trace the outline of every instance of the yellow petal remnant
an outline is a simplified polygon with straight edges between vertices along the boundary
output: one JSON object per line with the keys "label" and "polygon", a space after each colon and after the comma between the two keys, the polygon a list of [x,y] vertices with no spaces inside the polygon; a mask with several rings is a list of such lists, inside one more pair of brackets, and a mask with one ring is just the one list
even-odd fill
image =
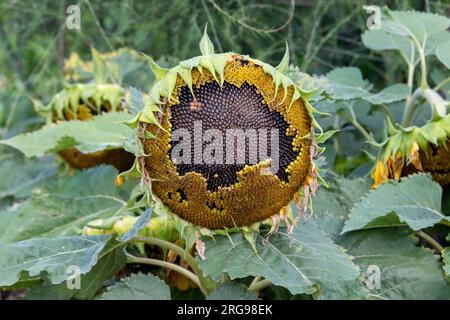
{"label": "yellow petal remnant", "polygon": [[397,131],[383,144],[383,150],[372,174],[374,181],[373,188],[388,179],[393,179],[398,181],[404,176],[419,172],[425,172],[431,174],[434,180],[442,186],[446,186],[450,184],[450,114],[443,118],[429,122],[421,127],[411,127]]}
{"label": "yellow petal remnant", "polygon": [[417,142],[414,142],[410,149],[408,158],[407,165],[411,164],[419,171],[423,171],[422,164],[420,158],[420,152],[419,146]]}
{"label": "yellow petal remnant", "polygon": [[388,179],[388,171],[386,167],[381,161],[377,161],[375,169],[373,173],[372,172],[372,177],[374,181],[372,188],[376,188],[379,185],[387,181]]}
{"label": "yellow petal remnant", "polygon": [[118,175],[115,180],[115,185],[117,188],[121,186],[122,185],[124,181],[124,177],[120,175]]}

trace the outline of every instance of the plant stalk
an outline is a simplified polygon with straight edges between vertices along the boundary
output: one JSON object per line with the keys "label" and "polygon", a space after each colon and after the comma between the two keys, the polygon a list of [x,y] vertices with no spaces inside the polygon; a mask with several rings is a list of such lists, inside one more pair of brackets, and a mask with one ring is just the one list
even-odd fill
{"label": "plant stalk", "polygon": [[197,262],[193,256],[188,253],[185,249],[177,245],[162,239],[147,237],[135,236],[127,242],[142,242],[147,244],[152,245],[158,246],[164,249],[171,250],[181,257],[181,258],[187,262],[194,272],[198,277],[205,291],[209,294],[210,289],[211,289],[215,286],[215,282],[204,276]]}
{"label": "plant stalk", "polygon": [[253,283],[249,286],[248,291],[258,291],[263,289],[271,285],[272,284],[269,280],[265,279],[258,281],[255,283]]}
{"label": "plant stalk", "polygon": [[407,103],[401,124],[404,127],[408,127],[411,123],[418,106],[415,102],[422,94],[422,90],[421,88],[417,88]]}
{"label": "plant stalk", "polygon": [[183,275],[195,283],[206,296],[208,294],[203,287],[199,279],[195,274],[188,270],[178,265],[168,262],[156,259],[136,257],[132,255],[127,254],[127,263],[132,263],[152,265],[166,268],[177,272]]}
{"label": "plant stalk", "polygon": [[422,231],[418,231],[417,234],[420,237],[431,245],[438,253],[442,253],[442,252],[444,249],[436,240],[426,233]]}

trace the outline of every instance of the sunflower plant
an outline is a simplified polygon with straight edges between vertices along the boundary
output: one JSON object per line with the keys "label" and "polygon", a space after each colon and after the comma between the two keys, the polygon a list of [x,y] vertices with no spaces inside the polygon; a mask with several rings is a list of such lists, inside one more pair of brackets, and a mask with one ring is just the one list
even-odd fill
{"label": "sunflower plant", "polygon": [[[207,29],[198,32],[200,55],[181,61],[139,54],[128,48],[102,54],[93,49],[89,61],[72,52],[65,62],[62,89],[43,103],[32,99],[40,117],[28,128],[25,114],[18,122],[4,121],[4,101],[0,102],[0,132],[9,132],[0,143],[0,297],[32,299],[376,299],[446,299],[450,298],[449,137],[449,18],[429,13],[383,10],[381,28],[362,33],[362,43],[388,67],[401,58],[405,66],[405,83],[393,83],[379,90],[363,67],[341,66],[320,75],[310,74],[296,65],[300,60],[292,48],[280,46],[280,62],[273,65],[249,55],[244,51],[222,52],[216,26],[211,26],[215,41],[210,40]],[[306,51],[315,50],[313,38]]]}
{"label": "sunflower plant", "polygon": [[[445,87],[448,82],[449,78],[444,79],[433,86],[429,84],[430,67],[438,65],[429,63],[433,57],[441,63],[440,67],[449,68],[447,47],[450,40],[450,33],[447,29],[450,25],[449,18],[432,14],[386,11],[385,18],[382,22],[381,29],[368,31],[363,36],[363,41],[366,46],[375,50],[396,50],[403,60],[407,68],[407,78],[408,94],[405,100],[404,110],[400,123],[388,117],[386,121],[386,128],[387,138],[381,143],[376,145],[381,148],[373,173],[374,187],[390,179],[399,180],[403,176],[416,172],[429,172],[437,182],[446,187],[450,182],[450,154],[448,150],[450,133],[450,116],[447,110],[450,105]],[[429,107],[429,119],[423,123],[423,117],[415,117],[419,108]],[[410,22],[414,18],[423,21],[423,28],[419,28]],[[382,42],[382,37],[391,41]]]}

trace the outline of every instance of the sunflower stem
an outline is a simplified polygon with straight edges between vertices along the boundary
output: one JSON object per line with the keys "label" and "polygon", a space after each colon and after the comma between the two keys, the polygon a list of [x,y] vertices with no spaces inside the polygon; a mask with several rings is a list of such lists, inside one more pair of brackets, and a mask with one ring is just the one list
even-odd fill
{"label": "sunflower stem", "polygon": [[259,281],[258,281],[255,283],[253,283],[249,286],[248,291],[258,291],[263,289],[271,285],[272,284],[271,281],[267,280],[268,279],[264,279]]}
{"label": "sunflower stem", "polygon": [[178,265],[168,262],[156,259],[146,258],[142,258],[131,255],[127,253],[127,263],[145,264],[157,266],[166,268],[177,272],[183,275],[195,283],[206,296],[207,294],[206,290],[203,288],[202,284],[199,279],[199,277],[192,272]]}
{"label": "sunflower stem", "polygon": [[418,231],[417,234],[420,237],[431,245],[438,253],[442,253],[442,252],[444,249],[436,240],[426,233],[422,231]]}
{"label": "sunflower stem", "polygon": [[199,279],[206,293],[205,295],[210,293],[211,289],[215,287],[215,282],[203,276],[203,274],[196,260],[193,256],[189,254],[187,250],[175,244],[168,241],[156,238],[136,236],[129,240],[128,242],[142,242],[147,244],[152,245],[158,246],[164,249],[171,250],[181,257],[181,259],[185,260],[192,269]]}
{"label": "sunflower stem", "polygon": [[249,288],[253,286],[263,278],[260,276],[255,276],[255,277],[251,283],[249,287]]}
{"label": "sunflower stem", "polygon": [[439,90],[445,85],[450,82],[450,77],[447,78],[442,81],[432,89],[435,91],[438,91]]}
{"label": "sunflower stem", "polygon": [[401,124],[404,127],[408,127],[411,123],[413,119],[415,113],[419,104],[415,103],[418,98],[422,95],[422,91],[421,88],[417,88],[414,92],[410,99],[406,102],[408,102],[405,108],[405,110]]}

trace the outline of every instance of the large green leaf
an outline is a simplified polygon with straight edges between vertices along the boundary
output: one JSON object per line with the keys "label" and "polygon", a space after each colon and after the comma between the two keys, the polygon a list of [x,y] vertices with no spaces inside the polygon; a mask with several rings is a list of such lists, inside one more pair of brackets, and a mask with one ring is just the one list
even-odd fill
{"label": "large green leaf", "polygon": [[406,98],[409,93],[409,90],[406,84],[395,84],[385,88],[381,91],[379,93],[373,94],[361,98],[371,103],[376,105],[383,104],[387,104],[402,100],[402,99]]}
{"label": "large green leaf", "polygon": [[314,198],[312,199],[313,207],[313,211],[311,217],[320,229],[333,239],[335,239],[341,232],[349,213],[355,202],[357,202],[369,191],[370,185],[369,180],[361,178],[352,180],[336,176],[325,176],[326,181],[331,185],[328,189],[321,187]]}
{"label": "large green leaf", "polygon": [[381,51],[384,50],[397,50],[401,52],[408,62],[413,62],[410,59],[411,49],[414,48],[412,42],[406,37],[393,34],[389,34],[386,30],[381,29],[366,30],[362,36],[362,41],[365,46],[373,50]]}
{"label": "large green leaf", "polygon": [[383,18],[379,29],[369,30],[364,33],[362,37],[364,45],[373,50],[396,50],[400,51],[403,58],[410,64],[416,63],[419,59],[419,54],[417,48],[418,45],[425,55],[432,54],[437,54],[436,50],[440,44],[450,41],[450,34],[447,30],[450,25],[450,19],[436,14],[412,11],[388,11],[381,16]]}
{"label": "large green leaf", "polygon": [[[340,243],[355,257],[354,261],[366,275],[366,279],[371,280],[370,294],[373,298],[384,299],[450,299],[450,283],[445,280],[438,258],[431,250],[417,246],[417,241],[402,230],[391,228],[378,229],[359,231],[344,235]],[[378,289],[373,277],[377,268],[380,276]]]}
{"label": "large green leaf", "polygon": [[404,224],[409,225],[412,229],[417,230],[432,226],[441,221],[445,220],[450,222],[450,219],[441,213],[441,205],[442,189],[436,182],[432,181],[431,176],[423,174],[418,174],[404,178],[401,183],[391,182],[384,184],[373,190],[353,208],[349,217],[344,226],[343,232],[353,231],[360,229],[391,226],[396,226]]}
{"label": "large green leaf", "polygon": [[450,40],[439,45],[436,50],[436,56],[449,70],[450,68]]}
{"label": "large green leaf", "polygon": [[164,282],[157,277],[151,274],[147,274],[137,273],[139,274],[134,274],[128,277],[108,288],[107,292],[105,292],[101,298],[101,300],[170,300],[170,289]]}
{"label": "large green leaf", "polygon": [[107,218],[122,213],[126,208],[127,204],[128,188],[124,185],[118,190],[113,183],[117,175],[117,170],[110,166],[100,166],[95,168],[78,172],[73,176],[64,176],[47,186],[35,190],[31,198],[4,211],[0,212],[0,241],[11,242],[37,237],[69,235],[76,234],[78,230],[94,219],[101,218]]}
{"label": "large green leaf", "polygon": [[9,145],[19,150],[28,157],[37,156],[41,156],[50,151],[57,151],[73,147],[75,147],[84,153],[88,153],[103,150],[109,148],[121,148],[131,133],[131,129],[120,121],[129,120],[130,116],[127,112],[110,112],[93,118],[92,120],[82,121],[66,121],[47,125],[40,129],[31,133],[22,134],[6,140],[1,140],[0,143]]}
{"label": "large green leaf", "polygon": [[131,229],[124,234],[124,235],[119,238],[120,241],[124,241],[125,242],[138,235],[141,230],[144,229],[149,222],[153,214],[153,207],[149,207],[143,214],[141,214]]}
{"label": "large green leaf", "polygon": [[67,279],[67,274],[69,266],[75,266],[79,268],[80,274],[84,274],[90,271],[97,261],[99,254],[105,246],[110,236],[73,236],[71,237],[49,238],[38,238],[10,244],[4,244],[0,243],[0,286],[10,286],[16,283],[20,278],[23,273],[27,274],[31,277],[40,276],[54,284],[61,283]]}
{"label": "large green leaf", "polygon": [[114,277],[126,264],[126,258],[122,248],[117,247],[117,241],[111,239],[100,254],[97,262],[93,268],[87,273],[80,277],[80,288],[68,288],[67,283],[65,282],[58,284],[42,283],[29,289],[25,298],[28,300],[64,300],[72,298],[81,299],[91,299],[95,297],[100,288],[104,287],[104,282]]}
{"label": "large green leaf", "polygon": [[257,293],[248,291],[246,286],[243,284],[235,282],[228,282],[223,284],[218,287],[212,292],[208,298],[208,300],[258,300]]}
{"label": "large green leaf", "polygon": [[27,159],[25,158],[17,152],[6,152],[0,155],[0,172],[2,172],[2,178],[0,181],[0,198],[8,196],[13,196],[16,198],[22,198],[30,196],[32,188],[47,182],[55,176],[57,167],[53,157],[48,157],[41,159]]}
{"label": "large green leaf", "polygon": [[337,100],[347,100],[351,99],[360,98],[368,94],[371,87],[371,85],[368,81],[363,79],[361,71],[357,68],[353,67],[341,67],[333,70],[327,74],[327,78],[331,84],[333,97]]}
{"label": "large green leaf", "polygon": [[358,68],[352,67],[343,67],[341,68],[336,68],[327,74],[327,79],[329,80],[331,88],[331,97],[335,100],[341,100],[362,99],[374,104],[381,104],[386,103],[386,104],[405,99],[409,92],[408,87],[404,84],[395,84],[384,89],[378,93],[372,93],[371,91],[372,85],[366,80],[364,80],[361,72]]}
{"label": "large green leaf", "polygon": [[229,238],[225,236],[217,236],[212,240],[206,240],[205,260],[200,261],[201,267],[205,274],[217,279],[222,272],[227,272],[232,279],[260,275],[276,285],[285,287],[293,294],[299,294],[303,293],[312,294],[320,298],[346,298],[363,297],[363,292],[358,279],[359,273],[351,261],[350,257],[338,246],[331,241],[313,222],[310,221],[297,227],[291,235],[287,234],[284,228],[270,238],[268,244],[263,244],[263,239],[261,235],[257,235],[256,242],[256,253],[252,246],[245,238],[242,233],[232,233]]}
{"label": "large green leaf", "polygon": [[446,30],[450,27],[450,19],[446,17],[437,14],[414,11],[388,11],[388,16],[385,15],[381,25],[383,29],[392,34],[414,38],[424,47],[425,47],[427,41],[429,41],[432,36]]}

